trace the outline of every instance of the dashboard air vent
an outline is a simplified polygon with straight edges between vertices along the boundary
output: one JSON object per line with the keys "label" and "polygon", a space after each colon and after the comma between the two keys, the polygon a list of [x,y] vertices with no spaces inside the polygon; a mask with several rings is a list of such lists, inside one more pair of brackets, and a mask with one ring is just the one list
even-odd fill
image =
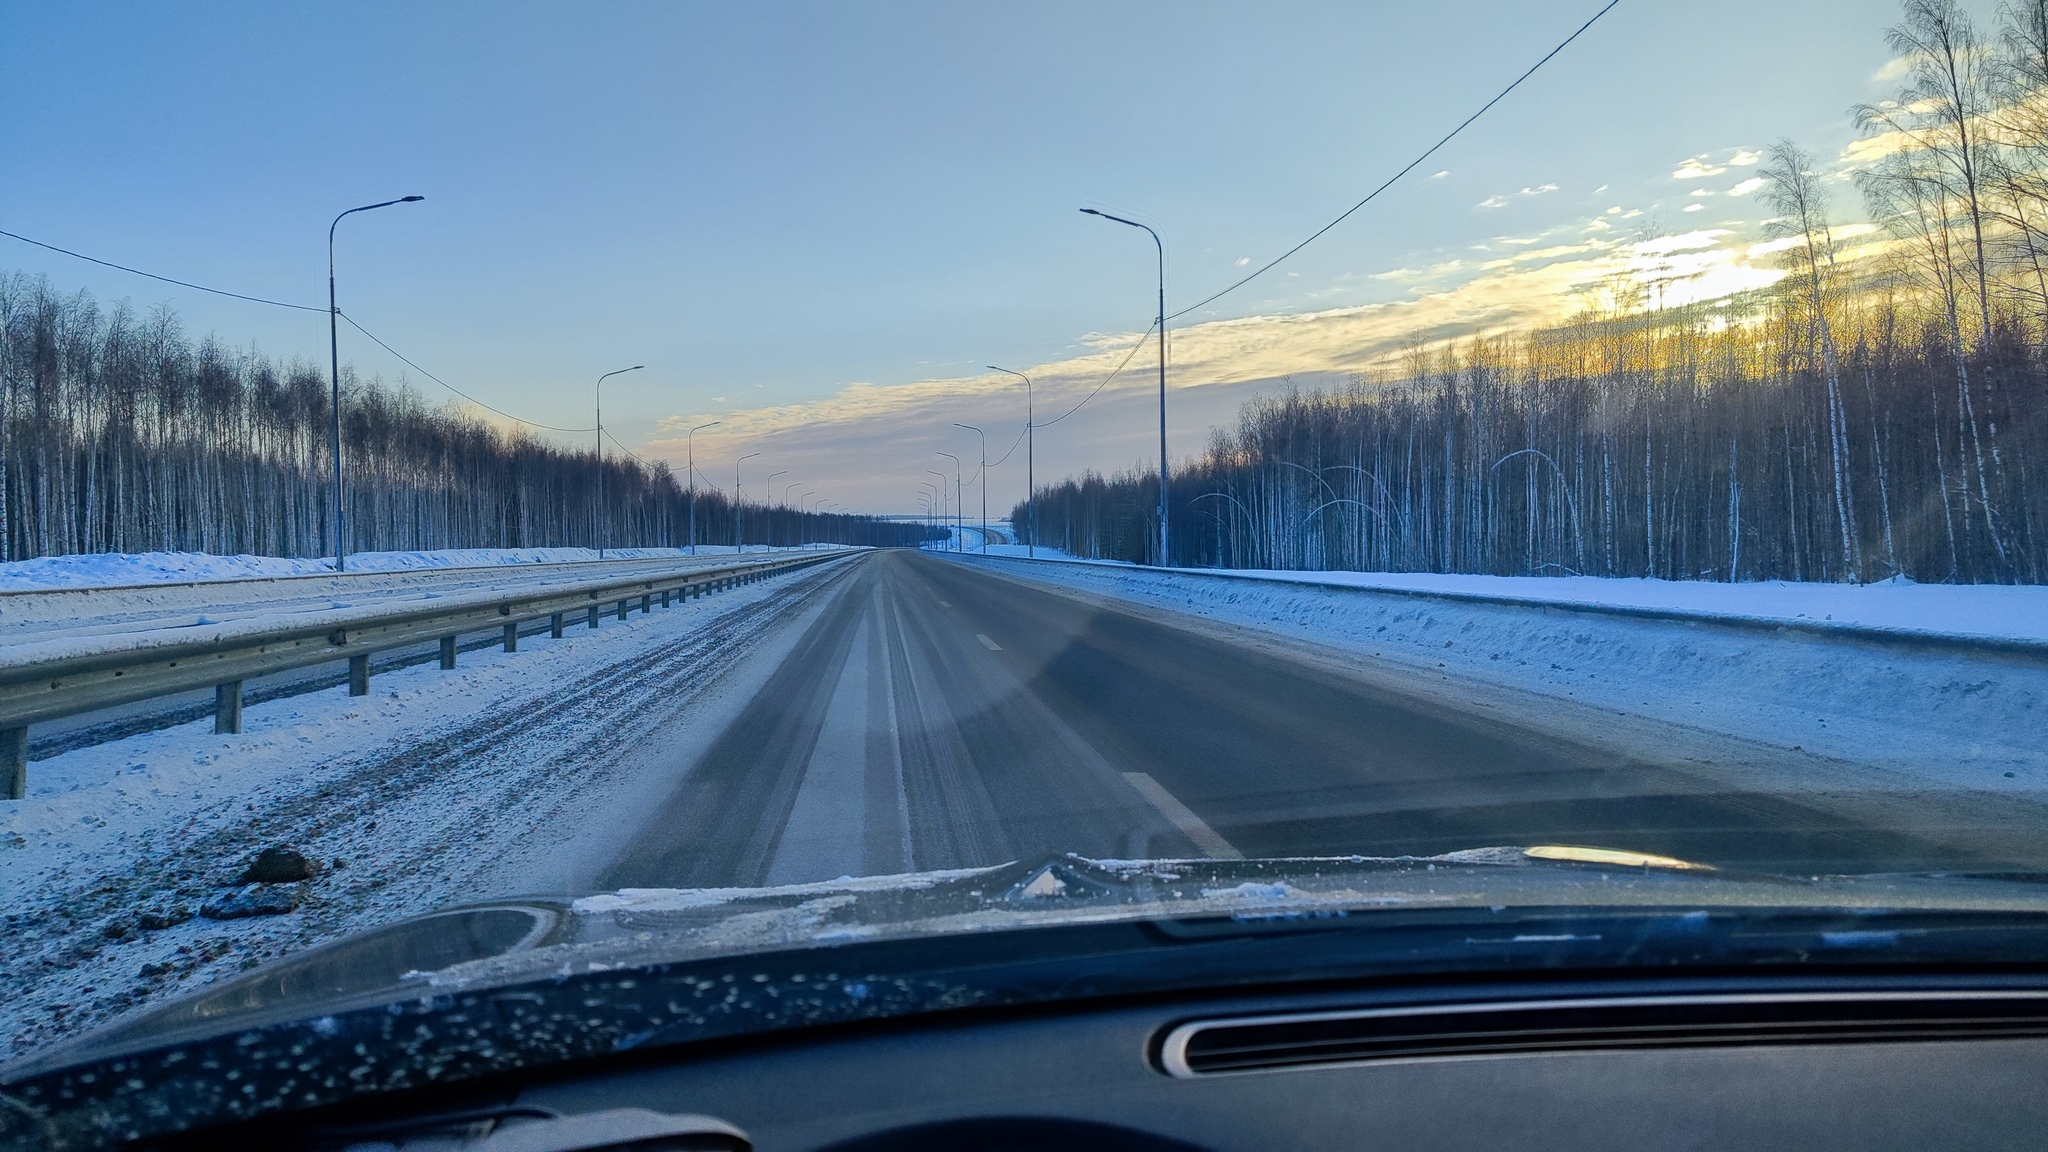
{"label": "dashboard air vent", "polygon": [[1166,1034],[1160,1049],[1160,1067],[1177,1077],[1346,1063],[1497,1056],[1554,1052],[1718,1046],[1852,1043],[2048,1037],[2048,991],[1805,993],[1566,999],[1425,1005],[1209,1020],[1182,1024]]}

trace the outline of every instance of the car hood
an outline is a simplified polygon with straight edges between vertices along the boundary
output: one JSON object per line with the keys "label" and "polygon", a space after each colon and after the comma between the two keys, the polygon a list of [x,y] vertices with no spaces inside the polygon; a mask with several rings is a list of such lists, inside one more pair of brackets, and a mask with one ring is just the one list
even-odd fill
{"label": "car hood", "polygon": [[1041,927],[1144,921],[1196,931],[1203,922],[1311,927],[1377,913],[1517,909],[1827,909],[1845,913],[1910,910],[2048,913],[2048,886],[2031,877],[1904,874],[1800,877],[1731,873],[1668,858],[1596,849],[1515,846],[1480,848],[1429,857],[1325,857],[1240,860],[1098,860],[1069,855],[1046,861],[757,888],[633,889],[576,897],[534,897],[457,906],[346,937],[107,1026],[0,1070],[0,1082],[83,1059],[400,1000],[663,964],[862,942],[947,937]]}
{"label": "car hood", "polygon": [[0,1067],[0,1146],[78,1147],[636,1050],[861,1020],[1140,994],[1394,976],[1771,966],[1806,971],[1817,956],[1837,965],[2037,964],[2048,948],[2048,887],[2032,876],[1889,875],[1798,877],[1738,874],[1640,854],[1555,846],[1484,848],[1432,857],[1118,861],[1077,858],[766,888],[630,889],[596,895],[505,900],[447,909],[341,939]]}

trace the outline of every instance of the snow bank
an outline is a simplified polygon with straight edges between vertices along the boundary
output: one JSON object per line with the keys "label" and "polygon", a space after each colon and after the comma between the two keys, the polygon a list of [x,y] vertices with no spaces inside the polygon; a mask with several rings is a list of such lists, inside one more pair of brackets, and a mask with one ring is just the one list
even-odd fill
{"label": "snow bank", "polygon": [[[333,574],[333,558],[290,558],[247,555],[221,556],[195,552],[158,552],[135,554],[86,554],[48,557],[0,564],[0,591],[109,587]],[[596,550],[586,548],[533,548],[525,549],[462,549],[357,553],[347,558],[350,572],[386,572],[598,561]],[[605,559],[620,560],[687,557],[691,552],[680,548],[608,548]],[[697,556],[732,555],[732,546],[699,545]]]}
{"label": "snow bank", "polygon": [[[1732,583],[1596,577],[1527,577],[1418,573],[1201,569],[1171,569],[1182,574],[1409,593],[1480,602],[1505,602],[1681,614],[1707,619],[1800,625],[1831,624],[1935,635],[2048,643],[2048,586],[1924,585],[1900,577],[1869,585],[1802,583],[1781,581]],[[1039,547],[1036,558],[1134,572],[1159,572],[1124,562],[1082,559]],[[1023,557],[1023,546],[991,546],[990,556]]]}
{"label": "snow bank", "polygon": [[[0,1006],[0,1059],[102,1020],[340,935],[499,890],[509,876],[546,871],[567,842],[602,824],[621,790],[647,786],[631,750],[758,642],[766,624],[825,572],[811,569],[711,596],[523,644],[517,653],[465,652],[455,673],[428,664],[377,674],[364,698],[336,688],[247,707],[242,735],[217,735],[209,719],[68,752],[32,764],[27,799],[0,802],[0,918],[10,995]],[[288,842],[325,866],[295,913],[221,922],[191,913],[224,892],[257,848]],[[686,735],[666,727],[664,748]]]}
{"label": "snow bank", "polygon": [[[1096,563],[1051,563],[963,557],[1014,575],[1314,642],[1429,675],[1527,692],[1811,755],[1901,771],[1945,785],[2014,792],[2048,790],[2048,652],[2019,650],[2048,635],[2048,589],[1928,586],[1686,585],[1659,581],[1406,576],[1336,573],[1220,573]],[[1822,630],[1771,631],[1747,625],[1754,620],[1822,624]],[[1588,606],[1666,611],[1665,616],[1584,612]],[[1931,636],[1949,637],[1945,644],[1908,643]],[[1876,628],[1899,628],[1890,639]]]}

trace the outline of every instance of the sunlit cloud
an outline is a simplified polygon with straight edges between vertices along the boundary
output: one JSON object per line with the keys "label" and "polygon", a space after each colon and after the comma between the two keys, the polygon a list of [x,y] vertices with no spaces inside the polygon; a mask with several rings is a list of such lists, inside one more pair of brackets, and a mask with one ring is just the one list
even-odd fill
{"label": "sunlit cloud", "polygon": [[1687,159],[1672,173],[1672,180],[1692,180],[1721,174],[1727,171],[1725,167],[1706,163],[1706,153],[1699,156]]}
{"label": "sunlit cloud", "polygon": [[1689,213],[1703,210],[1704,205],[1697,203],[1693,203],[1685,206],[1681,211]]}
{"label": "sunlit cloud", "polygon": [[1727,194],[1731,196],[1743,196],[1751,194],[1763,185],[1764,181],[1757,177],[1751,177],[1740,182],[1729,189]]}
{"label": "sunlit cloud", "polygon": [[1441,179],[1446,177],[1450,174],[1449,170],[1439,170],[1431,175],[1428,179]]}
{"label": "sunlit cloud", "polygon": [[1739,149],[1727,161],[1728,166],[1752,166],[1758,164],[1762,158],[1761,153],[1745,149]]}
{"label": "sunlit cloud", "polygon": [[[1175,327],[1171,334],[1171,387],[1176,439],[1197,452],[1208,425],[1228,422],[1240,402],[1283,381],[1333,380],[1386,367],[1416,345],[1556,324],[1586,306],[1614,307],[1617,283],[1636,284],[1639,303],[1658,308],[1713,301],[1769,286],[1785,274],[1776,266],[1784,241],[1751,242],[1731,228],[1708,228],[1630,241],[1588,233],[1582,220],[1555,229],[1555,239],[1539,245],[1514,236],[1511,253],[1481,263],[1456,258],[1351,277],[1353,285],[1378,284],[1398,298],[1283,315],[1262,314]],[[955,421],[985,427],[993,459],[1023,432],[1023,388],[1014,377],[992,373],[887,384],[857,381],[815,402],[674,415],[645,450],[679,465],[686,428],[716,418],[724,424],[697,435],[695,451],[701,469],[753,450],[811,476],[832,476],[840,499],[886,508],[902,502],[906,462],[928,458],[934,449],[962,452]],[[1153,344],[1131,331],[1088,334],[1081,354],[1017,367],[1034,377],[1040,481],[1085,467],[1120,468],[1145,459],[1155,375]],[[1006,508],[1021,495],[1021,474],[1011,463],[997,473],[990,508]],[[1121,363],[1124,372],[1066,421],[1047,423],[1081,403]],[[1836,234],[1850,239],[1854,225]]]}
{"label": "sunlit cloud", "polygon": [[1540,196],[1557,191],[1559,187],[1556,183],[1547,183],[1537,186],[1526,186],[1511,194],[1495,194],[1480,202],[1476,207],[1488,209],[1504,207],[1515,197],[1526,198]]}

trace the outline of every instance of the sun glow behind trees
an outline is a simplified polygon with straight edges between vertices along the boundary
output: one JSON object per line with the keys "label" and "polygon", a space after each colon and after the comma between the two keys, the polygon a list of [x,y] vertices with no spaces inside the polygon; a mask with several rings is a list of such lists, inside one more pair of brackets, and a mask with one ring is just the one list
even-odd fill
{"label": "sun glow behind trees", "polygon": [[[1571,572],[1672,578],[2040,582],[2048,573],[2048,410],[2048,0],[2007,4],[1992,45],[1949,0],[1909,0],[1887,37],[1897,54],[1898,98],[1855,110],[1869,136],[1854,183],[1887,242],[1847,260],[1842,242],[1853,231],[1830,223],[1829,181],[1792,141],[1775,145],[1752,184],[1775,214],[1756,253],[1776,256],[1784,275],[1771,287],[1710,303],[1660,307],[1657,281],[1631,268],[1566,325],[1411,353],[1403,370],[1362,377],[1349,392],[1258,400],[1173,480],[1179,563],[1508,573]],[[1083,554],[1145,560],[1142,474],[1090,476],[1039,493],[1043,541]]]}

